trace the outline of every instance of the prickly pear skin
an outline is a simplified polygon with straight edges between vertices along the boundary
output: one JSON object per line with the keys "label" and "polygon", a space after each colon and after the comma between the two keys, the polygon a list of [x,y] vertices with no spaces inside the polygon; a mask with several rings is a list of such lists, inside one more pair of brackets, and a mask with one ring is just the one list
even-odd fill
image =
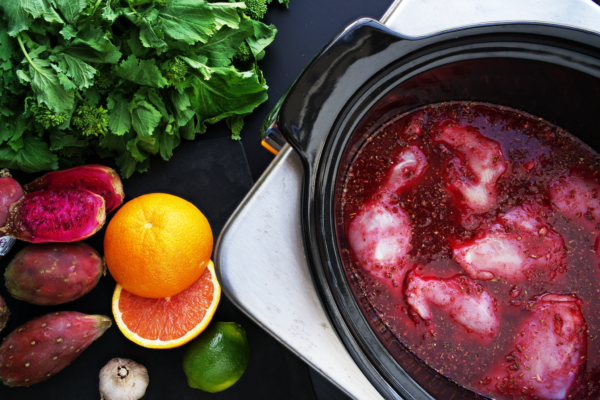
{"label": "prickly pear skin", "polygon": [[90,246],[84,243],[48,243],[44,244],[31,244],[22,249],[10,262],[5,272],[6,287],[13,297],[26,302],[38,305],[56,305],[73,301],[85,295],[95,287],[105,270],[104,262],[98,253]]}
{"label": "prickly pear skin", "polygon": [[74,189],[83,189],[88,190],[103,197],[105,201],[106,213],[110,213],[123,203],[124,193],[122,183],[117,173],[112,169],[108,167],[99,165],[85,165],[61,171],[51,172],[24,186],[25,192],[29,193],[42,190],[53,190],[51,191]]}
{"label": "prickly pear skin", "polygon": [[11,206],[10,213],[6,225],[1,229],[5,233],[18,239],[34,243],[55,242],[74,242],[88,238],[102,228],[106,218],[104,198],[89,191],[81,189],[73,190],[49,191],[40,191],[26,194],[21,200]]}
{"label": "prickly pear skin", "polygon": [[[11,205],[20,200],[23,196],[23,190],[20,184],[12,178],[6,169],[0,170],[0,227],[4,225],[9,215]],[[0,231],[0,237],[6,236],[4,233]],[[0,254],[0,259],[3,258]],[[5,252],[10,250],[8,248]]]}
{"label": "prickly pear skin", "polygon": [[2,331],[6,325],[7,322],[9,317],[10,313],[6,304],[3,298],[0,295],[0,331]]}
{"label": "prickly pear skin", "polygon": [[12,204],[20,200],[23,196],[23,190],[21,186],[17,181],[10,177],[0,177],[0,225],[2,226],[5,224],[9,214],[9,209]]}
{"label": "prickly pear skin", "polygon": [[28,322],[9,334],[0,345],[0,381],[9,386],[28,386],[42,381],[54,375],[70,364],[74,360],[93,342],[101,336],[111,326],[112,322],[108,317],[97,315],[88,315],[76,312],[57,312],[42,316]]}

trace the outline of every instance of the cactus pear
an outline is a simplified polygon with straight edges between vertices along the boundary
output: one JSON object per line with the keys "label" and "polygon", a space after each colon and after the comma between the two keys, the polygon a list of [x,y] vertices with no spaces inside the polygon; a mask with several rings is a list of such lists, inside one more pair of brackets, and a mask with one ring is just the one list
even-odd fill
{"label": "cactus pear", "polygon": [[[0,226],[4,226],[9,215],[10,206],[14,203],[20,200],[23,196],[23,191],[20,184],[15,180],[11,176],[7,169],[2,169],[0,172]],[[6,254],[8,253],[13,246],[16,239],[9,237],[5,237],[5,233],[0,232],[0,259]]]}
{"label": "cactus pear", "polygon": [[18,182],[12,178],[6,169],[0,170],[0,226],[5,224],[9,214],[9,207],[14,203],[20,200],[23,196],[23,190]]}
{"label": "cactus pear", "polygon": [[54,305],[61,304],[76,300],[86,294],[94,288],[105,270],[103,261],[97,252],[90,246],[84,243],[47,243],[45,244],[32,244],[27,246],[12,259],[5,272],[6,287],[12,296],[20,300],[39,305]]}
{"label": "cactus pear", "polygon": [[73,189],[84,189],[90,191],[103,197],[105,202],[106,213],[110,213],[123,203],[124,195],[122,183],[117,173],[112,169],[108,167],[99,165],[85,165],[61,171],[51,172],[35,180],[24,187],[27,193],[43,190],[50,190],[55,191]]}
{"label": "cactus pear", "polygon": [[0,381],[9,386],[28,386],[42,381],[54,375],[70,364],[75,359],[94,341],[100,337],[112,324],[111,320],[107,317],[98,315],[88,315],[76,312],[57,312],[42,316],[28,322],[9,334],[0,345]]}
{"label": "cactus pear", "polygon": [[6,325],[7,322],[9,317],[10,313],[6,304],[3,298],[0,295],[0,331],[2,331]]}
{"label": "cactus pear", "polygon": [[73,190],[53,191],[40,191],[26,194],[20,201],[12,205],[6,225],[1,229],[5,233],[18,239],[34,243],[53,242],[70,242],[82,240],[94,234],[103,226],[106,217],[104,201],[102,197],[86,190],[80,189]]}

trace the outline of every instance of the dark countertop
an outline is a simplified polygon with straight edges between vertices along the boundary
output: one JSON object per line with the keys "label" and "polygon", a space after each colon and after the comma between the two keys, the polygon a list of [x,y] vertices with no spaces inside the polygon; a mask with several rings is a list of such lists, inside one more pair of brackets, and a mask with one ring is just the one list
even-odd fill
{"label": "dark countertop", "polygon": [[[208,218],[216,238],[231,214],[274,157],[260,146],[258,135],[262,121],[317,51],[347,25],[360,17],[380,18],[393,0],[291,0],[290,8],[272,7],[265,18],[266,24],[275,24],[280,31],[260,64],[269,85],[269,99],[247,118],[241,142],[233,142],[224,122],[209,127],[208,132],[193,142],[185,142],[177,149],[171,161],[167,162],[155,158],[148,173],[135,175],[124,182],[126,201],[145,193],[166,192],[186,198],[198,206]],[[79,358],[57,376],[28,388],[9,388],[0,384],[0,400],[53,399],[98,399],[98,372],[104,364],[114,357],[132,358],[149,368],[150,382],[145,399],[277,399],[295,400],[310,399],[347,399],[345,395],[309,367],[251,321],[223,296],[213,321],[235,321],[246,329],[251,349],[251,359],[245,374],[232,388],[215,395],[189,388],[181,367],[182,348],[167,350],[149,350],[129,342],[114,325]],[[4,286],[0,284],[0,294],[6,299],[12,314],[7,328],[0,334],[0,339],[30,319],[52,311],[71,310],[92,314],[112,315],[110,301],[116,282],[107,275],[91,293],[76,301],[62,306],[44,307],[30,305],[11,298]],[[104,229],[86,241],[102,252]],[[16,172],[14,177],[23,184],[42,174],[29,175]],[[23,245],[19,244],[0,264],[0,272]]]}

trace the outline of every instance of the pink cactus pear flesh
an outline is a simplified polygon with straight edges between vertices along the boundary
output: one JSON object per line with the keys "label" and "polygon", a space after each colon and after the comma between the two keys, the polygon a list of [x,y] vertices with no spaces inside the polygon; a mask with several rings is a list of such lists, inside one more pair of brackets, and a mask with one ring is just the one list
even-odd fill
{"label": "pink cactus pear flesh", "polygon": [[81,189],[53,191],[40,191],[26,194],[19,202],[12,205],[7,223],[2,230],[7,234],[21,240],[34,243],[53,242],[72,242],[82,240],[89,237],[98,231],[103,226],[106,216],[104,199],[100,196],[89,191]]}
{"label": "pink cactus pear flesh", "polygon": [[24,186],[26,192],[29,193],[44,190],[49,190],[53,191],[75,189],[84,189],[90,191],[103,197],[105,202],[106,213],[110,213],[123,203],[124,195],[122,183],[117,173],[112,169],[108,167],[99,165],[86,165],[61,171],[51,172]]}
{"label": "pink cactus pear flesh", "polygon": [[56,305],[73,301],[85,295],[95,287],[105,270],[103,260],[92,247],[84,243],[47,243],[45,244],[32,244],[27,246],[12,259],[5,272],[6,287],[13,297],[26,302],[39,305]]}
{"label": "pink cactus pear flesh", "polygon": [[7,322],[9,317],[10,313],[6,304],[3,298],[0,295],[0,331],[2,331],[6,325]]}
{"label": "pink cactus pear flesh", "polygon": [[70,364],[74,360],[93,342],[101,336],[113,324],[108,317],[97,315],[88,315],[76,312],[57,312],[42,316],[28,322],[9,334],[0,345],[0,380],[7,386],[28,386],[42,381],[54,375]]}

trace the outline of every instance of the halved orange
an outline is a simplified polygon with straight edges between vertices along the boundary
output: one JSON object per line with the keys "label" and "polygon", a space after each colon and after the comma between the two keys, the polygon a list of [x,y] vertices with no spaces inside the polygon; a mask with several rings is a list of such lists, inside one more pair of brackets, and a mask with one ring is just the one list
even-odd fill
{"label": "halved orange", "polygon": [[137,344],[147,348],[166,349],[180,346],[190,341],[202,332],[209,324],[215,312],[220,299],[221,289],[215,274],[214,265],[211,260],[200,279],[182,292],[169,298],[157,299],[140,297],[130,293],[117,284],[113,297],[112,308],[116,323],[123,334],[129,339]]}

